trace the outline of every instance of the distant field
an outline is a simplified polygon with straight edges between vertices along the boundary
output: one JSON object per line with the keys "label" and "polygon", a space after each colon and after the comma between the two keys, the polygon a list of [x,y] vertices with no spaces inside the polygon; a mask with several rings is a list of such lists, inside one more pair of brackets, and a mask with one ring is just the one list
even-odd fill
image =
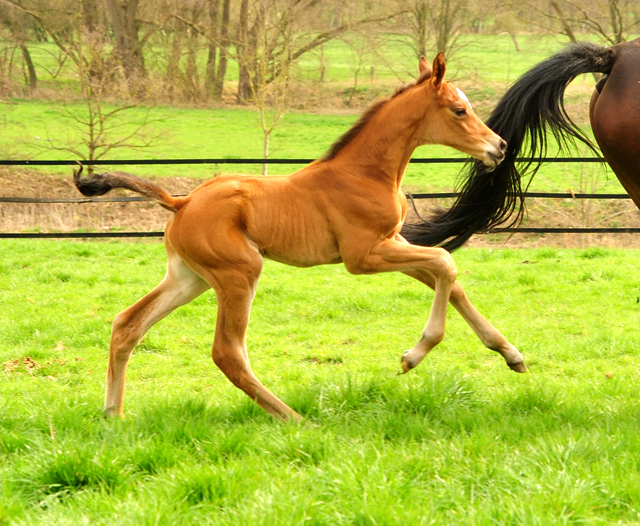
{"label": "distant field", "polygon": [[209,355],[217,307],[213,294],[206,293],[153,328],[134,354],[129,367],[125,422],[102,420],[101,410],[110,326],[113,316],[155,286],[165,272],[164,248],[158,243],[1,241],[0,246],[0,450],[0,523],[22,525],[169,525],[427,525],[431,524],[554,525],[638,524],[640,520],[640,402],[638,396],[640,353],[637,250],[463,250],[455,255],[461,280],[474,304],[523,352],[530,372],[522,376],[511,372],[500,357],[483,347],[456,313],[450,313],[445,341],[414,371],[398,377],[400,353],[415,344],[426,317],[433,294],[402,274],[350,277],[340,265],[303,270],[267,263],[254,305],[248,338],[252,367],[265,384],[306,417],[301,425],[278,424],[231,385],[214,366]]}
{"label": "distant field", "polygon": [[[107,156],[112,159],[135,158],[145,159],[178,158],[260,158],[262,154],[262,135],[256,112],[249,109],[154,106],[148,112],[151,123],[148,133],[158,137],[151,147],[140,151],[115,150]],[[512,39],[505,35],[489,36],[469,37],[448,63],[449,74],[467,93],[481,114],[485,117],[508,84],[533,65],[560,48],[564,43],[552,37],[519,36],[520,53],[516,52]],[[82,136],[73,128],[76,123],[64,116],[65,106],[59,101],[13,99],[0,106],[0,156],[7,158],[33,158],[36,150],[48,145],[81,144]],[[271,157],[294,158],[316,158],[322,155],[337,138],[353,124],[361,110],[338,111],[308,108],[308,112],[289,112],[282,120],[272,137]],[[399,83],[415,78],[416,58],[392,35],[381,41],[380,47],[364,54],[364,71],[375,70],[373,81],[367,73],[360,80],[362,89],[389,95]],[[613,174],[606,175],[596,166],[548,165],[540,172],[531,189],[558,191],[622,191]],[[405,187],[412,190],[450,190],[455,184],[460,165],[411,165],[407,171]],[[204,178],[220,173],[259,173],[260,166],[194,166],[131,167],[132,171],[146,177],[178,176]],[[327,68],[327,83],[343,83],[346,90],[350,87],[348,79],[353,78],[353,50],[343,42],[337,41],[326,45],[322,59]],[[569,96],[570,108],[579,122],[584,122],[593,78],[586,77],[577,81]],[[53,71],[53,50],[50,45],[34,45],[34,55],[46,71]],[[461,157],[449,147],[419,147],[414,157]],[[143,120],[148,111],[144,107],[128,111],[122,125],[125,131]],[[300,64],[301,71],[312,81],[320,55],[309,55]],[[49,151],[36,155],[40,159],[73,158],[64,152]],[[297,168],[290,166],[271,166],[270,173],[289,173]],[[82,114],[82,105],[69,99],[65,107]],[[47,173],[68,174],[70,170],[63,168],[46,168]],[[42,82],[55,82],[44,74]],[[62,83],[64,71],[54,81]],[[234,72],[230,71],[229,80],[233,81]]]}
{"label": "distant field", "polygon": [[[155,107],[150,111],[156,120],[152,126],[161,136],[153,147],[140,151],[117,150],[108,156],[112,159],[217,158],[261,158],[262,139],[257,116],[253,111],[241,109],[212,109]],[[58,142],[68,136],[78,137],[60,117],[60,106],[54,103],[24,100],[8,107],[0,117],[0,144],[6,145],[4,158],[32,158],[27,144],[43,144],[51,137]],[[348,130],[358,116],[352,115],[290,113],[285,116],[273,136],[271,154],[273,158],[319,158],[341,134]],[[549,164],[544,167],[533,182],[532,190],[565,191],[570,187],[577,191],[581,183],[587,192],[604,189],[609,192],[621,191],[618,181],[610,171],[604,173],[601,165]],[[190,165],[186,166],[133,166],[126,169],[147,177],[177,176],[203,178],[220,173],[260,173],[260,165]],[[461,165],[412,165],[408,168],[404,184],[406,188],[417,190],[435,189],[450,190],[454,185]],[[439,146],[425,146],[417,149],[413,157],[464,157],[453,149]],[[36,157],[42,159],[70,159],[70,154],[54,151]],[[295,166],[273,166],[269,168],[271,174],[286,173],[296,170]],[[70,168],[48,167],[42,171],[69,175]],[[130,115],[142,115],[145,110],[135,109]]]}

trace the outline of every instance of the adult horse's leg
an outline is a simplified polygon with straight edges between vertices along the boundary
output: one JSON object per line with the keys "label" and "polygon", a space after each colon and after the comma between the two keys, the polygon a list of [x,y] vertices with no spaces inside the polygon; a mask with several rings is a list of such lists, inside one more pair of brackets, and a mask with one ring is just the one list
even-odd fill
{"label": "adult horse's leg", "polygon": [[[502,334],[481,315],[468,299],[461,285],[456,281],[453,285],[450,296],[450,301],[486,347],[501,354],[510,368],[515,371],[522,373],[526,372],[523,357],[516,347],[507,341]],[[423,270],[412,270],[403,272],[435,290],[435,278],[430,272]],[[415,362],[410,368],[415,367]]]}
{"label": "adult horse's leg", "polygon": [[133,305],[119,314],[114,318],[110,348],[105,397],[105,415],[123,417],[123,406],[124,388],[127,364],[134,349],[151,326],[166,316],[176,308],[189,302],[210,288],[209,284],[189,268],[167,243],[168,268],[166,276],[156,288]]}

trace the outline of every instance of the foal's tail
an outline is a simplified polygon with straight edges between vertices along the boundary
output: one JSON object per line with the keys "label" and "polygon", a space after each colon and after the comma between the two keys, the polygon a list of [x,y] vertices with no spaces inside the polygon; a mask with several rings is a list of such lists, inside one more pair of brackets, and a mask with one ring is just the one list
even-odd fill
{"label": "foal's tail", "polygon": [[[505,159],[493,172],[479,161],[468,164],[468,176],[453,207],[419,223],[404,225],[401,233],[410,243],[426,246],[440,245],[450,251],[460,248],[474,233],[481,233],[509,221],[508,226],[519,225],[524,213],[524,194],[547,152],[548,141],[544,126],[549,127],[561,150],[566,150],[576,139],[584,143],[596,153],[595,147],[586,135],[569,117],[564,106],[563,95],[568,84],[578,75],[592,72],[609,73],[616,59],[614,50],[587,42],[572,45],[533,67],[511,86],[493,111],[486,124],[509,144]],[[523,154],[529,158],[516,165],[516,159],[521,153],[526,138],[529,143]],[[527,171],[531,177],[523,186],[521,179]]]}
{"label": "foal's tail", "polygon": [[91,174],[85,177],[81,176],[83,169],[82,164],[79,170],[74,171],[74,182],[78,190],[84,195],[88,197],[100,196],[105,194],[114,188],[126,188],[158,202],[163,207],[173,212],[177,212],[185,202],[184,198],[172,196],[159,186],[153,183],[140,178],[132,174],[124,172],[107,172]]}

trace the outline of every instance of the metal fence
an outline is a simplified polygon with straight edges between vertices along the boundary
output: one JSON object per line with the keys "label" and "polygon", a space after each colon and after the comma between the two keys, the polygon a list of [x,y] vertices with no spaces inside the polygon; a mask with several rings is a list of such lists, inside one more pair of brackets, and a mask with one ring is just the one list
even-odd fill
{"label": "metal fence", "polygon": [[[308,164],[315,159],[249,159],[205,158],[203,159],[160,159],[138,160],[106,160],[82,161],[82,165],[103,166],[144,165],[227,164],[299,164]],[[50,233],[0,233],[0,238],[107,238],[162,237],[164,233],[160,230],[151,232],[72,232]],[[537,227],[520,227],[516,228],[495,228],[489,233],[576,233],[580,234],[597,233],[640,233],[640,227],[621,228]],[[46,198],[0,197],[0,203],[95,203],[147,201],[144,197],[78,198]],[[631,199],[627,194],[542,193],[537,191],[525,194],[527,198],[564,199]],[[79,161],[67,160],[0,160],[0,166],[78,166]],[[543,158],[544,163],[603,163],[604,159],[597,157],[566,157],[562,158]],[[468,159],[454,158],[412,158],[409,163],[420,164],[460,164],[468,162]],[[443,193],[418,193],[410,195],[414,200],[427,199],[454,198],[459,194],[453,192]],[[537,159],[520,158],[518,162],[537,161]]]}

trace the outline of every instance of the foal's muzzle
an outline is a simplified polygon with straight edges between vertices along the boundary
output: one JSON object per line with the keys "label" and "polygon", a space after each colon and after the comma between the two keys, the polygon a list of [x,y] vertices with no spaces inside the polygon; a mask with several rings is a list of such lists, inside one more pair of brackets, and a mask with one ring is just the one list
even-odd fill
{"label": "foal's muzzle", "polygon": [[500,138],[497,148],[496,148],[491,151],[487,152],[487,160],[483,161],[485,165],[493,170],[504,160],[506,154],[507,148],[507,142]]}

